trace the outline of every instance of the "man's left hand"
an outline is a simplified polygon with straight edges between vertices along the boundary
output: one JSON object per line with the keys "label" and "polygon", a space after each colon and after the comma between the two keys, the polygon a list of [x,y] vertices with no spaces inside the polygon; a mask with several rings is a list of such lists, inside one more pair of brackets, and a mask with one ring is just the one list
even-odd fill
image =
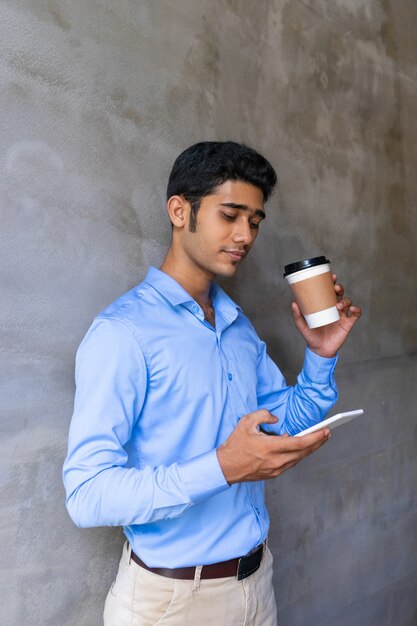
{"label": "man's left hand", "polygon": [[336,283],[337,277],[333,274],[333,279],[338,302],[337,306],[340,316],[340,320],[318,328],[310,329],[300,311],[298,305],[294,302],[291,306],[296,327],[304,338],[311,350],[320,356],[330,358],[335,356],[346,340],[350,332],[361,316],[361,307],[353,305],[350,299],[344,296],[344,289],[342,285]]}

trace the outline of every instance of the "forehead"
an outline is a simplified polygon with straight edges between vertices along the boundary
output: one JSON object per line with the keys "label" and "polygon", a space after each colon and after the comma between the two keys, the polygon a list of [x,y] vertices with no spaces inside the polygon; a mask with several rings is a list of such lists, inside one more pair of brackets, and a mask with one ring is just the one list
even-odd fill
{"label": "forehead", "polygon": [[259,209],[263,209],[264,205],[263,196],[263,192],[260,188],[248,183],[240,181],[234,181],[228,180],[218,187],[210,197],[216,200],[217,204],[230,203],[244,205],[253,210]]}

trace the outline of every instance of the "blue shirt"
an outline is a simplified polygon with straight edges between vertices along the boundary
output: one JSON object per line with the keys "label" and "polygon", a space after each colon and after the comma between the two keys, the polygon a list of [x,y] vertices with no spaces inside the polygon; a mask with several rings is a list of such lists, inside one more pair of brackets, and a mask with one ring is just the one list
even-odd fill
{"label": "blue shirt", "polygon": [[219,286],[213,284],[211,292],[216,322],[215,328],[205,321],[203,310],[176,281],[160,270],[151,267],[144,281],[114,302],[95,319],[79,348],[76,361],[76,391],[74,412],[70,428],[68,453],[63,470],[68,510],[74,522],[81,527],[121,525],[134,551],[151,567],[180,567],[218,562],[246,554],[266,538],[270,520],[265,506],[263,481],[228,485],[217,460],[216,449],[230,434],[242,416],[261,408],[266,408],[279,418],[278,424],[268,427],[278,433],[295,433],[321,420],[336,401],[337,393],[333,376],[336,360],[319,357],[307,349],[303,368],[294,387],[287,386],[281,372],[267,354],[265,346],[242,311]]}

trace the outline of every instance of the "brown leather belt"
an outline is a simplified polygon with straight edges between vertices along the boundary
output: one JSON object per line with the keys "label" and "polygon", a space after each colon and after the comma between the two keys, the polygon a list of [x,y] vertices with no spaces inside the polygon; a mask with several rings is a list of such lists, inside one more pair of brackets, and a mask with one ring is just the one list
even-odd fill
{"label": "brown leather belt", "polygon": [[[204,565],[201,571],[201,579],[208,579],[228,577],[236,577],[239,581],[249,576],[257,570],[260,566],[267,541],[257,547],[244,557],[236,558],[230,560],[212,564]],[[194,566],[173,569],[165,568],[154,568],[147,566],[132,550],[131,555],[131,559],[140,566],[149,571],[165,577],[184,580],[193,580],[195,576],[196,567]]]}

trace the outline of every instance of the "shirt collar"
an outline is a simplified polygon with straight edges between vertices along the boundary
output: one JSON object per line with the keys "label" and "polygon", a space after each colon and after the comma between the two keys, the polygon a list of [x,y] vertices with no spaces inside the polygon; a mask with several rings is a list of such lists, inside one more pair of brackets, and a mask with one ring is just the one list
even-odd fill
{"label": "shirt collar", "polygon": [[[166,273],[154,267],[150,267],[144,281],[155,289],[174,306],[190,302],[194,302],[194,300],[186,290],[176,281]],[[224,317],[234,319],[237,317],[237,311],[243,311],[223,290],[219,285],[213,283],[211,290],[211,295],[215,309],[221,312]]]}
{"label": "shirt collar", "polygon": [[154,288],[174,306],[188,302],[193,301],[193,299],[187,291],[176,281],[166,273],[154,267],[150,267],[144,281]]}
{"label": "shirt collar", "polygon": [[242,308],[234,302],[218,284],[213,283],[211,291],[211,295],[214,307],[216,311],[220,311],[223,317],[227,320],[231,322],[236,318],[239,312],[242,312]]}

